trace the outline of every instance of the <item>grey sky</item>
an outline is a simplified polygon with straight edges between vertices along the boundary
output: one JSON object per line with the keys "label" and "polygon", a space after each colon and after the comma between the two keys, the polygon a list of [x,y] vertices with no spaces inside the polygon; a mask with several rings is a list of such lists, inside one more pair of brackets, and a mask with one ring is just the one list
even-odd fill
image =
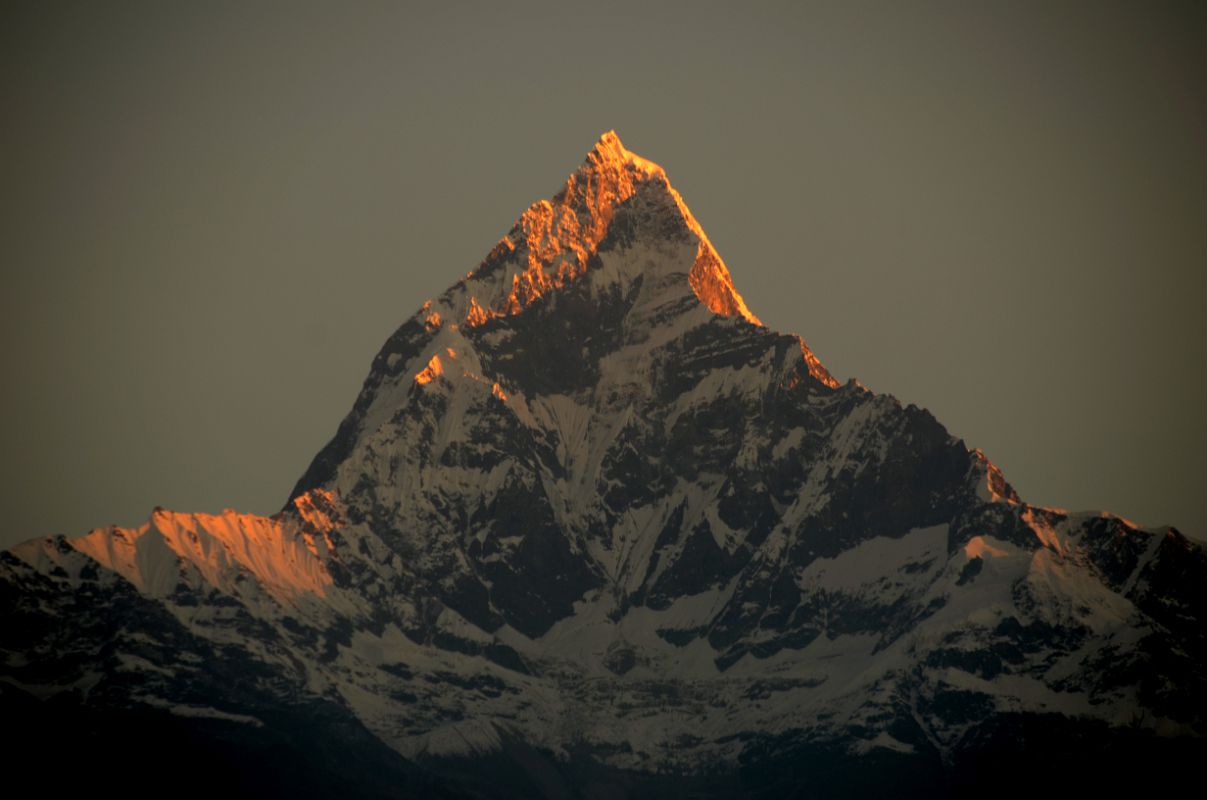
{"label": "grey sky", "polygon": [[928,408],[955,434],[986,451],[1028,501],[1077,509],[1100,508],[1207,537],[1207,493],[1200,488],[1202,454],[1207,451],[1207,323],[1202,310],[1207,279],[1207,26],[1201,4],[1104,3],[448,4],[157,3],[5,4],[0,32],[2,207],[3,454],[0,543],[145,519],[152,507],[272,513],[350,406],[379,344],[421,304],[475,266],[530,202],[553,194],[603,130],[615,128],[628,148],[663,165],[725,260],[750,308],[772,327],[801,333],[833,373]]}

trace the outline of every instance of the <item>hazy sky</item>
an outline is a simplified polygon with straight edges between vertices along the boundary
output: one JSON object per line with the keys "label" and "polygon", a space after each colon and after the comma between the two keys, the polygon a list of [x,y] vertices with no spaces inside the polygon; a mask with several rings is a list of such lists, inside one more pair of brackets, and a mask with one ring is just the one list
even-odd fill
{"label": "hazy sky", "polygon": [[628,148],[663,165],[727,263],[748,305],[771,327],[801,333],[832,372],[930,409],[953,433],[986,450],[1027,501],[1076,509],[1100,508],[1207,537],[1202,455],[1207,451],[1207,23],[1202,4],[1114,3],[1078,3],[421,3],[5,3],[0,14],[0,116],[3,390],[0,546],[38,535],[143,521],[155,504],[183,510],[273,512],[351,405],[379,344],[420,305],[475,266],[530,202],[554,193],[602,132],[614,127]]}

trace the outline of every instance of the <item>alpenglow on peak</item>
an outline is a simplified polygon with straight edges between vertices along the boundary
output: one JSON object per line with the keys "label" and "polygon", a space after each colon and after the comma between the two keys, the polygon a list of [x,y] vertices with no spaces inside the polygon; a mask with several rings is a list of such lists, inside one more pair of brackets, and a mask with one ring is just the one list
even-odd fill
{"label": "alpenglow on peak", "polygon": [[[531,204],[472,272],[420,308],[383,346],[351,412],[296,485],[291,500],[318,486],[346,491],[363,479],[353,454],[361,447],[379,449],[393,418],[410,402],[414,386],[436,393],[468,381],[495,398],[538,393],[572,394],[634,380],[649,368],[648,363],[627,363],[657,344],[675,341],[714,321],[775,335],[764,327],[737,292],[726,266],[660,166],[627,150],[613,130],[602,135],[554,197]],[[784,337],[783,380],[795,386],[806,377],[832,389],[838,384],[799,336]],[[514,375],[506,365],[523,363],[528,368]],[[550,339],[550,323],[561,327]]]}
{"label": "alpenglow on peak", "polygon": [[740,317],[753,324],[761,325],[737,291],[723,261],[660,166],[627,150],[613,130],[601,135],[580,166],[551,200],[540,200],[529,207],[473,273],[434,303],[432,309],[441,319],[475,326],[495,316],[513,315],[600,264],[599,251],[614,243],[659,243],[663,250],[678,243],[695,249],[687,269],[677,273],[679,259],[654,258],[618,276],[624,279],[644,275],[644,281],[656,276],[662,291],[689,288],[697,300],[715,314]]}

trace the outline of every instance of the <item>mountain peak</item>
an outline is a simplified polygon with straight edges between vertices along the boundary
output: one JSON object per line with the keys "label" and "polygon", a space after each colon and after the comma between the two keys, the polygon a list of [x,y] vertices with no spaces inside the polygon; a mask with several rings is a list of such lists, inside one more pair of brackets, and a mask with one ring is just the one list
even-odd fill
{"label": "mountain peak", "polygon": [[647,178],[656,175],[666,176],[662,167],[627,150],[614,130],[609,130],[600,136],[580,168],[579,173],[606,168],[630,169],[635,173]]}
{"label": "mountain peak", "polygon": [[[761,342],[776,342],[777,351],[766,356],[775,366],[776,384],[793,393],[808,379],[832,390],[839,385],[799,336],[782,336],[765,328],[738,294],[726,266],[660,166],[627,150],[613,130],[602,134],[556,194],[531,204],[476,268],[436,298],[427,301],[382,347],[353,410],[296,484],[292,498],[314,487],[351,489],[338,472],[351,458],[363,435],[373,435],[420,396],[437,406],[449,401],[461,385],[499,405],[526,395],[571,395],[592,387],[607,402],[630,395],[634,376],[651,369],[651,354],[687,337],[724,329],[739,343],[751,335]],[[689,358],[674,370],[696,370]],[[579,436],[561,432],[559,442]],[[719,324],[718,317],[741,319]]]}
{"label": "mountain peak", "polygon": [[725,316],[739,316],[756,325],[762,324],[748,308],[733,284],[729,271],[679,193],[674,189],[661,166],[628,150],[614,130],[608,130],[600,136],[581,167],[567,181],[567,185],[554,200],[563,202],[586,198],[576,191],[580,186],[604,188],[584,203],[594,218],[610,216],[604,206],[608,203],[617,204],[626,201],[642,187],[648,185],[652,194],[656,195],[675,211],[672,216],[679,218],[699,244],[696,259],[688,275],[692,290],[700,301],[713,312]]}
{"label": "mountain peak", "polygon": [[475,327],[497,316],[516,315],[550,293],[587,275],[603,251],[655,249],[683,245],[694,246],[694,252],[684,264],[677,258],[644,259],[642,267],[627,271],[621,279],[632,279],[652,268],[661,271],[656,282],[671,294],[687,293],[715,314],[741,317],[754,325],[762,325],[738,293],[723,262],[677,191],[670,184],[662,167],[627,150],[614,130],[601,135],[583,161],[551,199],[534,202],[490,252],[479,267],[441,297],[436,310],[442,318]]}

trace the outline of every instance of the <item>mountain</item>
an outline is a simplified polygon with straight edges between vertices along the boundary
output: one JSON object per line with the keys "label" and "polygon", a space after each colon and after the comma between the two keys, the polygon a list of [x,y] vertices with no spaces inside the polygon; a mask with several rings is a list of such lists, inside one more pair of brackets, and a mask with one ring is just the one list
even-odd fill
{"label": "mountain", "polygon": [[476,269],[405,321],[379,351],[354,406],[276,516],[188,514],[156,509],[145,525],[28,541],[0,555],[0,695],[17,763],[79,788],[384,797],[665,797],[1004,794],[1041,785],[1050,790],[1148,788],[1189,774],[1207,750],[1207,557],[1173,528],[1145,529],[1109,513],[1074,513],[1026,504],[984,454],[951,435],[927,411],[832,376],[800,337],[768,330],[744,304],[727,269],[661,168],[629,152],[608,132],[554,198],[531,205]]}

